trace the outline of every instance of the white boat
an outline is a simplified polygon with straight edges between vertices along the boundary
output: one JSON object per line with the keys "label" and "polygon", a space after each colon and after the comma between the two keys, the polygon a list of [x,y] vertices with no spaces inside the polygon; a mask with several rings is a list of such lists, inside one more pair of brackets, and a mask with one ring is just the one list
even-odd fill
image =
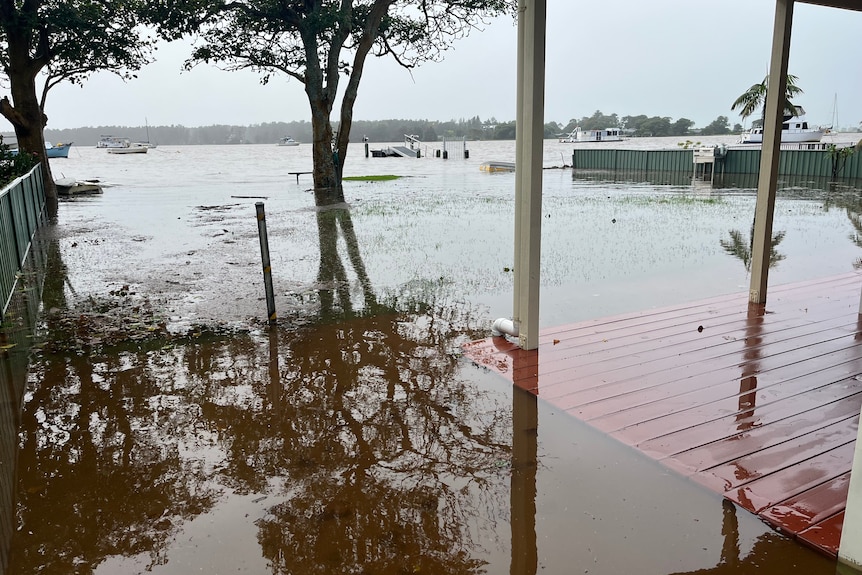
{"label": "white boat", "polygon": [[103,192],[102,188],[97,180],[78,180],[74,178],[61,178],[54,181],[59,195],[65,195],[88,194],[95,194]]}
{"label": "white boat", "polygon": [[622,129],[617,128],[613,128],[590,130],[584,130],[577,126],[571,133],[566,136],[559,139],[559,143],[577,143],[592,142],[615,141],[621,141],[624,139]]}
{"label": "white boat", "polygon": [[96,147],[99,148],[126,148],[130,146],[130,140],[127,138],[118,137],[110,135],[101,135]]}
{"label": "white boat", "polygon": [[277,146],[299,146],[299,142],[288,136],[281,138],[278,142]]}
{"label": "white boat", "polygon": [[133,154],[146,153],[148,150],[148,146],[141,144],[130,144],[129,146],[125,147],[110,148],[106,151],[111,154]]}
{"label": "white boat", "polygon": [[150,142],[148,121],[145,118],[146,133],[147,137],[146,141],[132,143],[132,146],[143,146],[147,148],[156,148],[158,144]]}
{"label": "white boat", "polygon": [[[805,119],[804,110],[796,116],[785,116],[781,132],[781,143],[799,143],[820,142],[822,138],[829,130],[823,127],[811,128]],[[762,144],[763,140],[763,127],[757,127],[747,131],[742,134],[741,143],[751,143]],[[798,112],[802,108],[797,108]]]}

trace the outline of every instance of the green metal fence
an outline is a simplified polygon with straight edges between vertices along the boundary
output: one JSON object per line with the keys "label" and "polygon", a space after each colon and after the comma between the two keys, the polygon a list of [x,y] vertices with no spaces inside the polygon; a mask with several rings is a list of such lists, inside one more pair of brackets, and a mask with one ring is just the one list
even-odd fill
{"label": "green metal fence", "polygon": [[28,254],[34,233],[43,220],[45,212],[44,186],[42,175],[41,166],[37,165],[27,174],[16,179],[0,192],[0,304],[0,322],[5,315],[20,269]]}
{"label": "green metal fence", "polygon": [[[584,149],[578,148],[573,151],[572,164],[575,169],[624,171],[633,172],[647,172],[652,171],[693,173],[693,153],[692,149],[662,150]],[[862,179],[862,152],[854,153],[847,157],[840,169],[833,175],[833,163],[836,154],[827,150],[781,150],[779,158],[779,175],[819,178]],[[716,158],[715,172],[725,174],[755,174],[759,173],[761,149],[757,148],[750,149],[728,149],[724,158]]]}

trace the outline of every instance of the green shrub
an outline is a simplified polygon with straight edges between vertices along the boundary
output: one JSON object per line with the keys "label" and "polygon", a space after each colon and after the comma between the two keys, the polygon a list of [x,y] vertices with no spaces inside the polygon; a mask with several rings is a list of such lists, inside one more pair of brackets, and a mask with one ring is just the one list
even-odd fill
{"label": "green shrub", "polygon": [[28,173],[38,162],[38,158],[31,154],[21,153],[16,149],[11,149],[9,145],[3,142],[2,136],[0,136],[0,186],[4,187],[12,181],[17,178]]}

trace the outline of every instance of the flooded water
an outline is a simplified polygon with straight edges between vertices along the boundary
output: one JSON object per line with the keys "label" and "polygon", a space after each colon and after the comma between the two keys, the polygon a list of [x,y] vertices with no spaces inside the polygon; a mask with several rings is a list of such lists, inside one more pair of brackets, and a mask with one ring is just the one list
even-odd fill
{"label": "flooded water", "polygon": [[[87,310],[41,326],[45,338],[72,340],[70,347],[45,346],[31,363],[20,421],[14,479],[15,519],[3,530],[9,573],[507,573],[834,573],[836,564],[774,532],[755,518],[504,382],[460,357],[459,344],[487,335],[493,318],[511,315],[514,174],[480,172],[479,163],[514,159],[514,142],[469,142],[469,160],[450,144],[448,159],[365,158],[361,144],[352,147],[344,175],[399,174],[394,181],[344,183],[350,209],[314,211],[310,177],[287,174],[311,169],[310,146],[163,146],[139,155],[109,155],[102,150],[73,148],[68,160],[51,160],[55,175],[105,182],[104,194],[61,201],[59,223],[45,231],[49,268],[44,310]],[[541,324],[546,326],[746,290],[754,190],[727,181],[721,189],[683,180],[668,184],[571,173],[571,144],[547,143],[545,153]],[[862,254],[856,233],[861,208],[855,189],[818,182],[786,182],[775,207],[773,285],[854,270]],[[279,323],[268,329],[254,203],[264,201]],[[648,145],[674,147],[678,139],[661,139]]]}

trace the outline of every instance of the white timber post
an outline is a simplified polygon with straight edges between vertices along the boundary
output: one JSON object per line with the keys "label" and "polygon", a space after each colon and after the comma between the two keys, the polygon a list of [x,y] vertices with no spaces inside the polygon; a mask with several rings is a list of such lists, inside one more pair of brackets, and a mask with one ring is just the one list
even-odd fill
{"label": "white timber post", "polygon": [[521,158],[523,153],[523,140],[520,131],[524,98],[523,90],[524,80],[524,60],[526,36],[526,25],[524,21],[524,14],[526,10],[525,0],[520,0],[518,12],[516,85],[516,147],[515,154],[516,166],[515,189],[514,218],[513,271],[514,282],[513,289],[513,335],[517,335],[520,327],[521,315],[519,308],[520,304],[520,286],[519,277],[521,266],[520,256],[521,220],[521,204],[519,200],[523,193],[522,177],[520,178],[517,171],[523,163]]}
{"label": "white timber post", "polygon": [[774,208],[776,194],[781,131],[783,121],[784,101],[790,46],[794,0],[776,0],[776,6],[770,67],[768,78],[759,175],[756,201],[754,233],[751,260],[751,273],[749,302],[759,304],[766,303]]}
{"label": "white timber post", "polygon": [[542,166],[544,130],[545,40],[546,24],[546,0],[519,0],[518,37],[518,105],[516,131],[515,265],[514,312],[513,319],[518,331],[519,344],[522,349],[529,350],[538,348],[541,233]]}
{"label": "white timber post", "polygon": [[[838,555],[839,562],[862,572],[862,424],[857,431],[857,436],[851,473],[849,489]],[[860,422],[862,422],[862,413],[860,413]]]}

